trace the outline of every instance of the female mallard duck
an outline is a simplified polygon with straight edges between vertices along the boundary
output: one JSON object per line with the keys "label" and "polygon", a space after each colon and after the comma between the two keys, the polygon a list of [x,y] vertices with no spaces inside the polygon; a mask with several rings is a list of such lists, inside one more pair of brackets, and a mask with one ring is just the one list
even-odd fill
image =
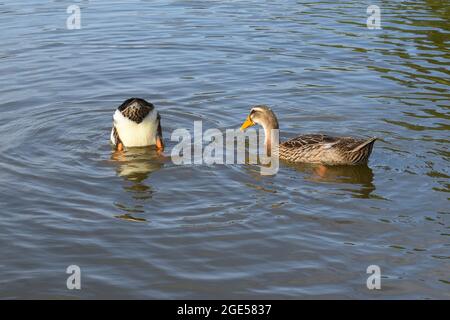
{"label": "female mallard duck", "polygon": [[[372,151],[373,145],[376,138],[371,138],[366,140],[349,137],[336,137],[320,134],[309,134],[299,136],[279,144],[279,158],[285,160],[293,162],[314,163],[318,163],[328,165],[354,165],[367,163],[369,157]],[[271,129],[279,129],[277,118],[271,109],[263,105],[259,105],[252,108],[246,120],[241,127],[241,131],[249,127],[258,124],[263,127],[265,134],[265,144],[267,153],[270,154],[271,144]]]}
{"label": "female mallard duck", "polygon": [[142,99],[136,98],[130,98],[123,102],[114,113],[113,120],[113,125],[111,133],[111,141],[118,151],[122,151],[124,147],[141,147],[145,146],[156,145],[158,150],[163,151],[164,147],[159,113],[155,109],[154,105]]}

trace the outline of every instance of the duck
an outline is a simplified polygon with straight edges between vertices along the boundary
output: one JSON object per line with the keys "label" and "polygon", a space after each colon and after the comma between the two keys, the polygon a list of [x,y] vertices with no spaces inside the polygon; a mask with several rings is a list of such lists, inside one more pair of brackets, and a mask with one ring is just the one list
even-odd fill
{"label": "duck", "polygon": [[132,147],[142,147],[155,145],[158,151],[163,151],[164,147],[161,124],[161,118],[154,105],[146,100],[139,98],[129,98],[122,103],[117,109],[113,115],[113,123],[110,138],[111,142],[117,151],[121,151],[125,148]]}
{"label": "duck", "polygon": [[[354,165],[367,164],[377,137],[365,139],[350,137],[341,137],[322,134],[304,134],[278,144],[278,151],[279,159],[296,163],[306,163],[326,165]],[[265,105],[256,105],[250,109],[250,112],[239,130],[244,131],[248,128],[257,124],[263,127],[265,136],[265,143],[266,153],[270,156],[272,141],[271,129],[279,129],[278,119],[272,109]]]}

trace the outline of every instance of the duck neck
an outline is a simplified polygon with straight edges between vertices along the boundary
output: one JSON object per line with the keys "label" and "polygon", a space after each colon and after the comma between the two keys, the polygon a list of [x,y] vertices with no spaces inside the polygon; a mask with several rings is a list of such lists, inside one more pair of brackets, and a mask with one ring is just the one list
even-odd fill
{"label": "duck neck", "polygon": [[[275,121],[270,121],[262,124],[263,130],[264,128],[265,138],[265,149],[267,156],[271,156],[272,145],[274,141],[272,141],[272,129],[277,129],[275,130],[279,130],[278,123],[275,118]],[[278,135],[274,135],[274,136],[278,138]],[[276,141],[277,144],[280,141]]]}

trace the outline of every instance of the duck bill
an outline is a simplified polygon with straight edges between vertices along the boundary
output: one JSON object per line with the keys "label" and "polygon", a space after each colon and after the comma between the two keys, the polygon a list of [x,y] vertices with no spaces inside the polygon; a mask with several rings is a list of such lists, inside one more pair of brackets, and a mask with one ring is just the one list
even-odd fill
{"label": "duck bill", "polygon": [[251,120],[249,116],[247,118],[240,128],[241,131],[245,131],[245,129],[254,125],[256,124]]}

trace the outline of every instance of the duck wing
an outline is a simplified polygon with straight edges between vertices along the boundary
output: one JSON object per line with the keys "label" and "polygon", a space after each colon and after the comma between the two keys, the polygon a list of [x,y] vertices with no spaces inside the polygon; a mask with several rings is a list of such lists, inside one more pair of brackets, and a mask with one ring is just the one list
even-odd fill
{"label": "duck wing", "polygon": [[367,162],[372,150],[373,143],[377,138],[371,138],[367,140],[350,137],[337,137],[321,134],[308,134],[296,137],[280,144],[280,157],[284,159],[296,162],[304,162],[332,164],[355,164]]}
{"label": "duck wing", "polygon": [[331,147],[338,142],[340,138],[322,134],[309,134],[305,135],[301,135],[281,143],[282,147],[295,149],[300,148],[307,148],[313,146],[317,147],[320,145],[328,145],[328,147]]}

